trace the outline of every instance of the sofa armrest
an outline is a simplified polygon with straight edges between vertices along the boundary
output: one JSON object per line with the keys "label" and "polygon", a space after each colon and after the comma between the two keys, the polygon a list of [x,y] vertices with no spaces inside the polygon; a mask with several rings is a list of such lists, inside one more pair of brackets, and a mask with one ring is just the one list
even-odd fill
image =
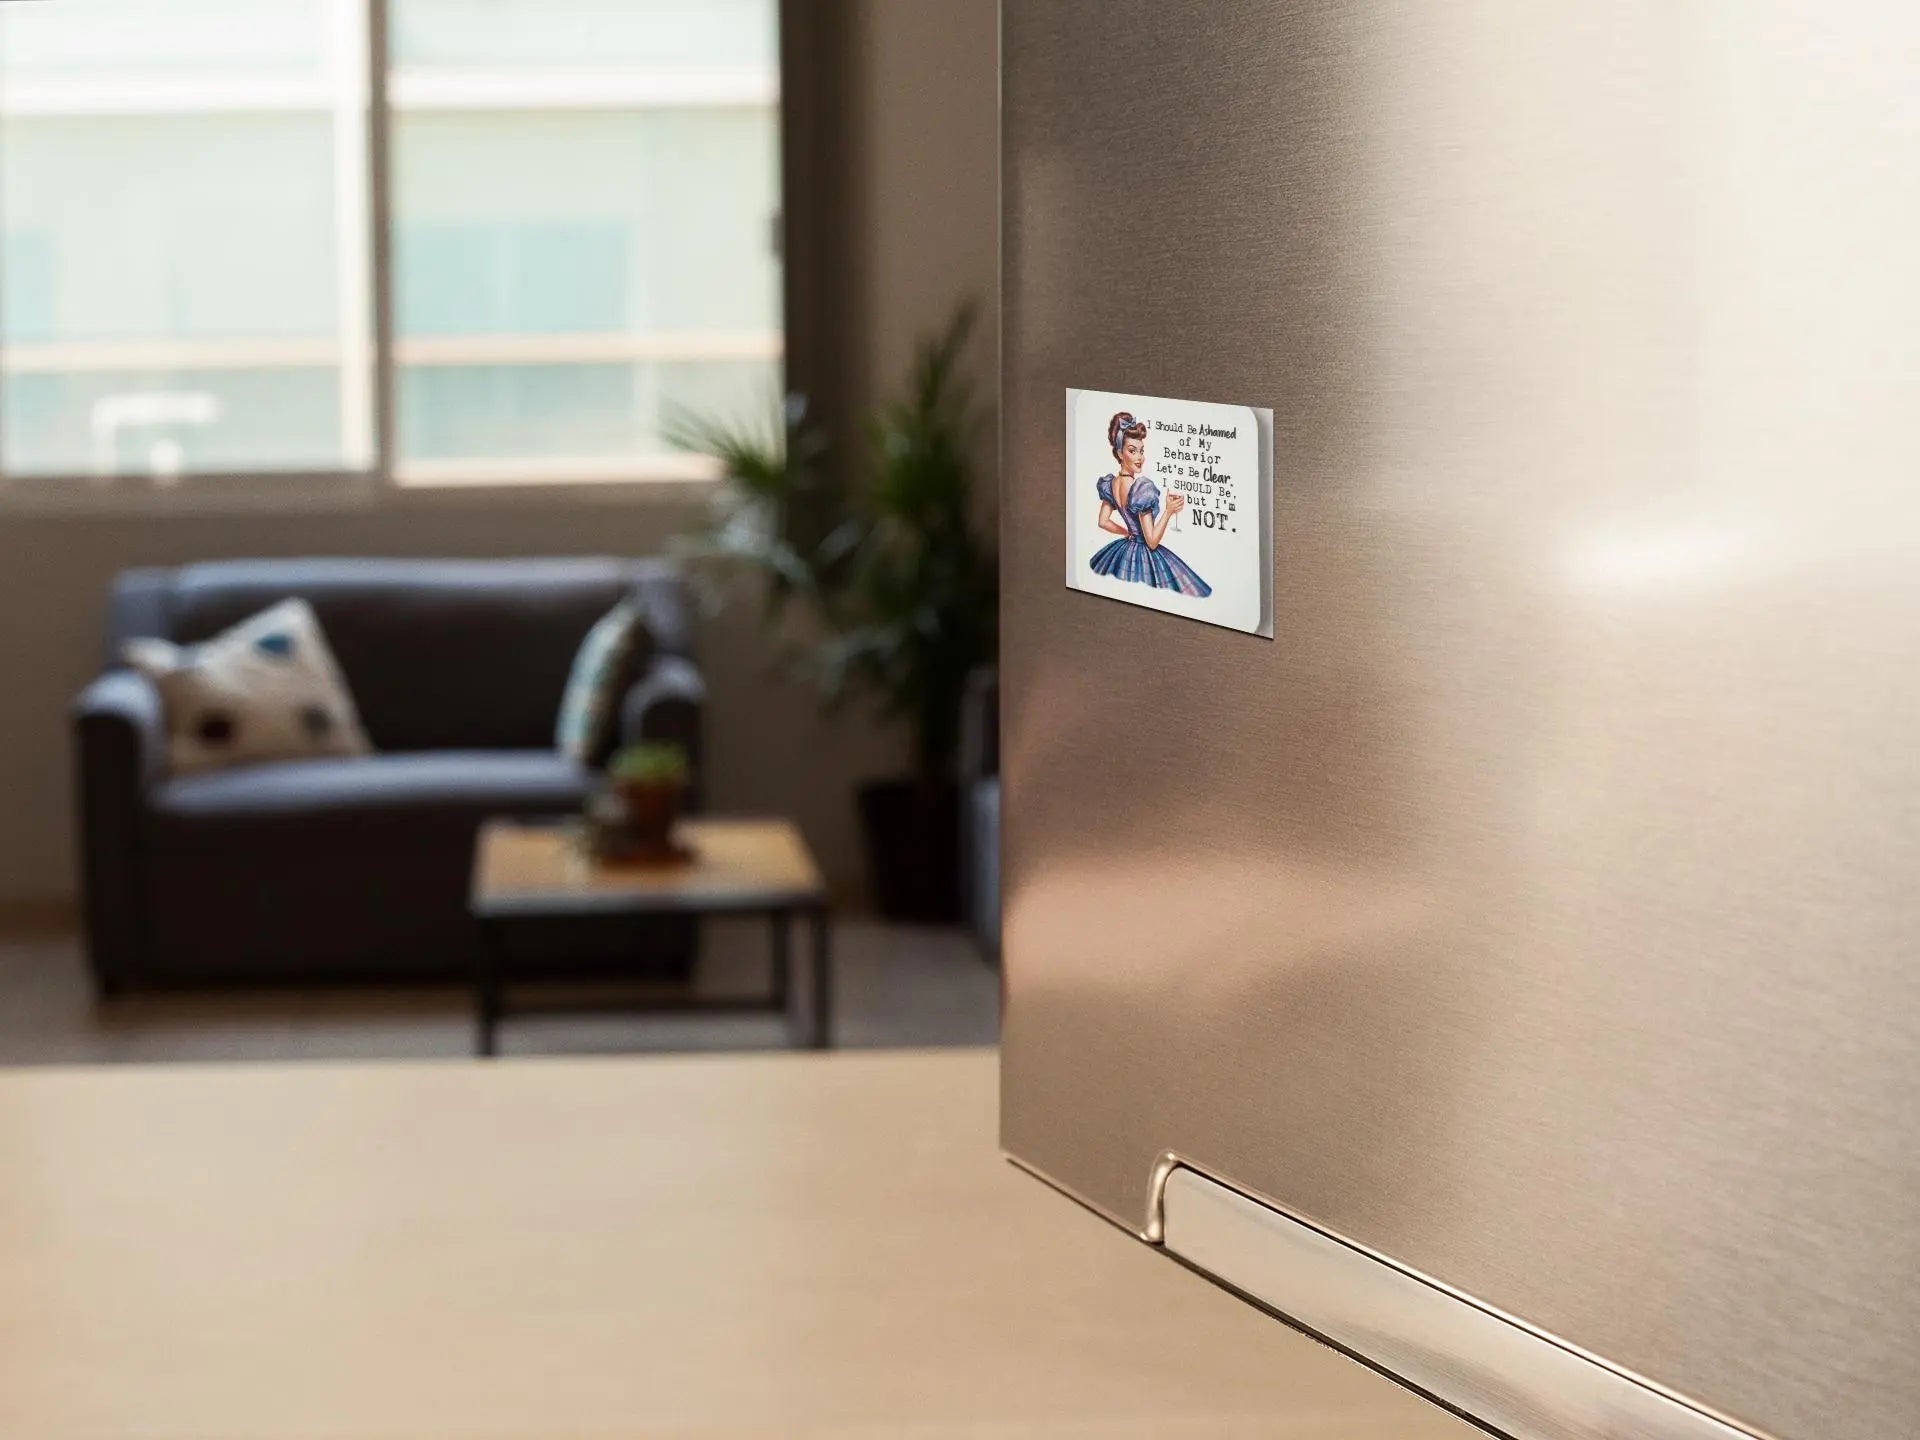
{"label": "sofa armrest", "polygon": [[701,671],[693,661],[681,655],[658,654],[628,692],[621,710],[621,744],[628,745],[643,743],[677,743],[686,752],[693,777],[693,798],[696,803],[702,786],[701,745],[706,688]]}
{"label": "sofa armrest", "polygon": [[151,681],[132,670],[117,670],[100,676],[81,692],[74,705],[73,714],[83,767],[97,762],[132,783],[134,789],[144,791],[163,771],[166,752],[164,714],[161,697]]}
{"label": "sofa armrest", "polygon": [[81,693],[73,708],[75,770],[82,877],[90,957],[98,984],[105,991],[119,988],[138,977],[141,958],[141,892],[143,819],[148,791],[165,769],[165,727],[161,698],[149,680],[129,670],[103,674]]}

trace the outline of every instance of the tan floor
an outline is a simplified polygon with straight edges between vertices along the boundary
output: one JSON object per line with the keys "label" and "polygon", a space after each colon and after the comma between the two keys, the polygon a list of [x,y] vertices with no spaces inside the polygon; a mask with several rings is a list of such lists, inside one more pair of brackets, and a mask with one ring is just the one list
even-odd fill
{"label": "tan floor", "polygon": [[1465,1440],[1476,1431],[1216,1289],[1000,1161],[994,1144],[995,1068],[991,1052],[404,1064],[12,1070],[0,1080],[0,1434],[44,1440],[610,1440],[614,1437],[797,1440],[1087,1440]]}
{"label": "tan floor", "polygon": [[[0,1064],[461,1057],[472,1053],[472,1002],[459,988],[232,992],[133,997],[96,1006],[75,937],[47,930],[0,937]],[[997,1035],[998,978],[961,930],[894,926],[857,918],[836,924],[837,1043],[852,1048],[992,1043]],[[772,1017],[615,1017],[511,1020],[502,1033],[505,1054],[538,1054],[772,1048],[786,1043],[779,1021]],[[748,990],[765,983],[765,928],[738,921],[710,925],[701,982],[714,990]]]}

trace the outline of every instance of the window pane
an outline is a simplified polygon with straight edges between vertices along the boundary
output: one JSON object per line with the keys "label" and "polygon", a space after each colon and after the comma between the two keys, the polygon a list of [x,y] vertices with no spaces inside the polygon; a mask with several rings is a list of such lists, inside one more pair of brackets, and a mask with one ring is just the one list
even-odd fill
{"label": "window pane", "polygon": [[[679,406],[704,414],[760,417],[778,403],[766,361],[716,361],[603,364],[409,366],[399,424],[403,452],[427,461],[526,459],[571,462],[607,457],[654,458],[670,454],[657,434],[657,417]],[[556,472],[556,478],[573,478],[577,472],[570,463]]]}
{"label": "window pane", "polygon": [[547,462],[562,479],[587,469],[649,468],[663,454],[661,418],[679,404],[764,409],[778,392],[781,280],[773,243],[779,171],[774,0],[393,0],[394,271],[398,447],[403,475],[445,478],[467,460],[477,475],[510,460]]}
{"label": "window pane", "polygon": [[0,4],[0,465],[9,475],[153,473],[364,467],[371,459],[364,12],[361,0],[61,0],[45,4]]}
{"label": "window pane", "polygon": [[394,0],[390,30],[393,62],[403,68],[598,70],[604,67],[717,70],[743,68],[769,76],[777,72],[775,0]]}

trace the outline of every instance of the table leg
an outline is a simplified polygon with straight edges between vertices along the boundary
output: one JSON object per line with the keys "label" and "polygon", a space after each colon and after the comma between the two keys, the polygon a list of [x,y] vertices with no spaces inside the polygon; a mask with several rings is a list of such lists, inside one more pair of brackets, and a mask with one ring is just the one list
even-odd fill
{"label": "table leg", "polygon": [[500,1013],[501,966],[500,941],[495,925],[489,921],[480,924],[480,952],[476,970],[476,1008],[477,1020],[476,1053],[483,1058],[497,1055],[497,1030]]}
{"label": "table leg", "polygon": [[791,1024],[792,990],[791,936],[792,919],[791,912],[783,909],[771,911],[769,915],[771,930],[771,1005],[787,1014]]}
{"label": "table leg", "polygon": [[814,1049],[829,1049],[832,1044],[832,986],[829,919],[827,908],[823,905],[810,911],[813,1006],[811,1044]]}

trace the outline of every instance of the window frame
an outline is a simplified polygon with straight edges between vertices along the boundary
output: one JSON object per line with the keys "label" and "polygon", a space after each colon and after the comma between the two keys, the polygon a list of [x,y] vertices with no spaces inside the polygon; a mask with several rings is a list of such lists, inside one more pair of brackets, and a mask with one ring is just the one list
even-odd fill
{"label": "window frame", "polygon": [[[369,355],[364,385],[364,405],[342,398],[344,448],[366,453],[367,464],[317,468],[219,468],[187,470],[175,476],[10,471],[0,443],[0,508],[32,513],[350,510],[380,504],[432,507],[467,499],[552,501],[691,500],[719,477],[719,466],[705,457],[677,454],[550,460],[535,456],[405,462],[399,457],[396,386],[407,351],[457,351],[493,338],[396,337],[393,226],[393,118],[396,109],[521,108],[544,82],[504,73],[455,80],[403,76],[397,88],[389,51],[391,0],[344,0],[337,8],[365,62],[355,90],[335,107],[336,136],[342,157],[359,148],[364,162],[354,190],[357,215],[342,218],[341,235],[363,227],[358,295],[342,297],[337,352],[344,357],[363,347]],[[796,41],[812,28],[804,17],[824,0],[775,0],[776,56],[771,84],[761,72],[717,72],[704,88],[659,75],[599,77],[564,103],[580,108],[619,109],[654,103],[768,104],[774,120],[778,166],[771,240],[780,269],[780,319],[775,330],[695,332],[710,341],[730,342],[738,357],[772,359],[782,392],[794,388],[792,345],[793,298],[784,263],[791,252],[794,187],[789,144],[795,105],[786,88]],[[540,335],[497,337],[504,349],[576,344],[611,361],[661,344],[660,336],[608,331],[549,340]],[[410,92],[404,107],[394,105],[394,89]]]}

